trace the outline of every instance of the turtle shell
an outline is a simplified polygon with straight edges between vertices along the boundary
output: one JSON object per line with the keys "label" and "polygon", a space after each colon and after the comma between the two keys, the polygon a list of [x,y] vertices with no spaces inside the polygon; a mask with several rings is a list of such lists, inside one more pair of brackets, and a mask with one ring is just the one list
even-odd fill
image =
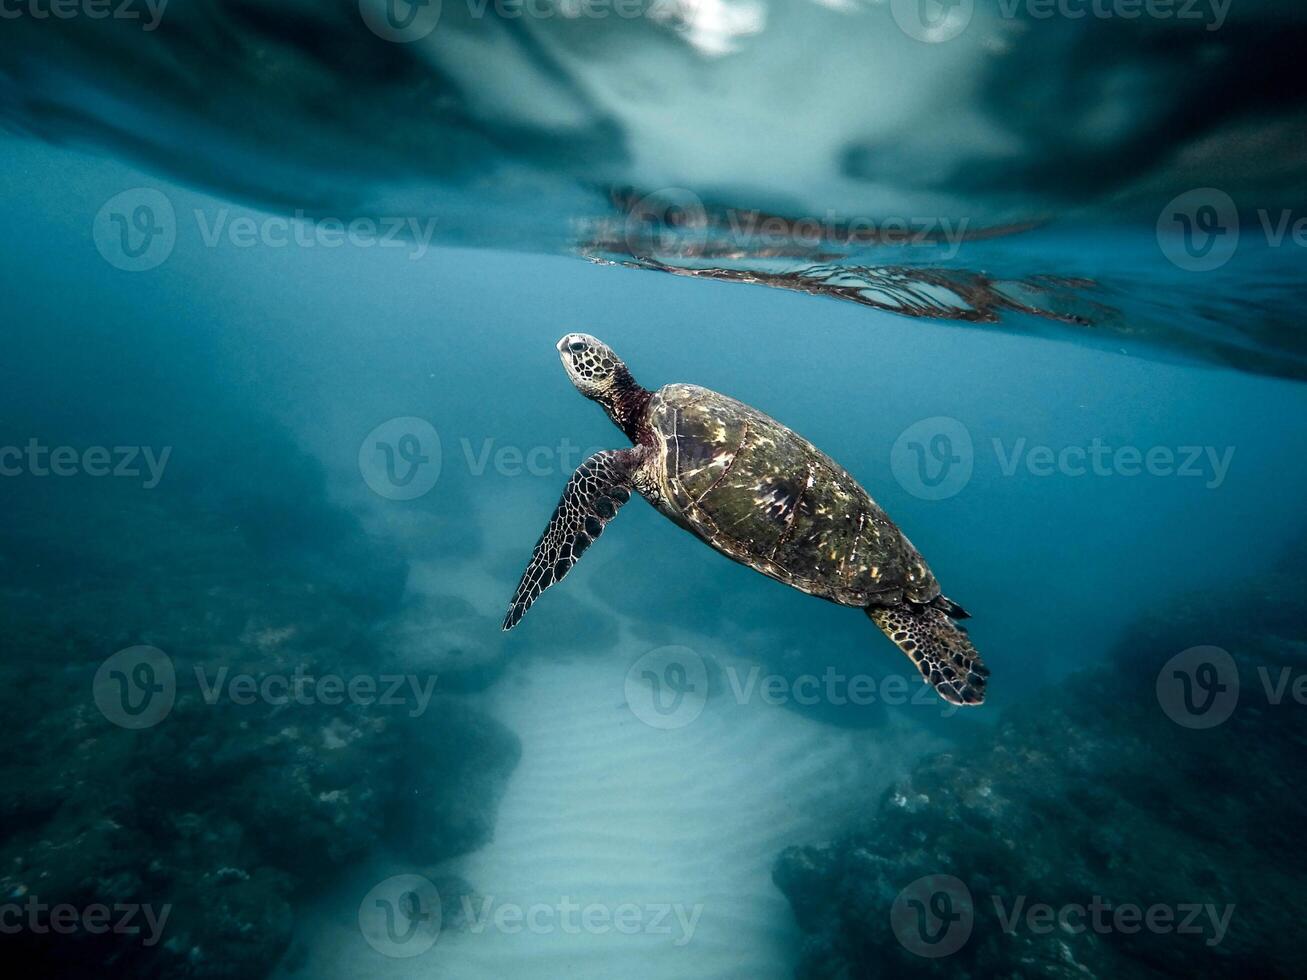
{"label": "turtle shell", "polygon": [[896,604],[905,598],[927,603],[940,593],[938,583],[914,547],[864,489],[836,462],[784,425],[741,402],[697,386],[678,384],[663,387],[650,402],[649,421],[659,448],[657,476],[664,512],[723,554],[802,591],[851,606]]}

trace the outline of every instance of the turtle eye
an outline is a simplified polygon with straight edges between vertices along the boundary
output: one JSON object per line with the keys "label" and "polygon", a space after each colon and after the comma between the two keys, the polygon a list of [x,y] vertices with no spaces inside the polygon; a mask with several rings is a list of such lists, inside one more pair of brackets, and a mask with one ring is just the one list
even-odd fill
{"label": "turtle eye", "polygon": [[587,346],[584,342],[576,341],[569,344],[569,349],[571,352],[579,354],[586,350]]}

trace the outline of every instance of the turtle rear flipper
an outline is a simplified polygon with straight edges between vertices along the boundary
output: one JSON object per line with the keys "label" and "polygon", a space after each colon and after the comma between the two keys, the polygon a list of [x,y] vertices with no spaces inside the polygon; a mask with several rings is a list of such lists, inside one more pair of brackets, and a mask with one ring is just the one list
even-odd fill
{"label": "turtle rear flipper", "polygon": [[989,669],[984,665],[964,629],[954,623],[947,613],[936,606],[905,603],[892,607],[868,607],[865,612],[887,636],[907,654],[925,678],[945,700],[958,705],[978,705],[983,702]]}

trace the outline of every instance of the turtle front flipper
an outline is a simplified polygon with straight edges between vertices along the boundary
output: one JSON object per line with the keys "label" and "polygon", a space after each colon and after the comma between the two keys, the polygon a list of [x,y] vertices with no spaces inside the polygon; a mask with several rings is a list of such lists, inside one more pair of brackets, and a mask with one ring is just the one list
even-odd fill
{"label": "turtle front flipper", "polygon": [[[964,629],[957,625],[946,611],[935,603],[925,605],[906,602],[892,607],[867,607],[866,614],[916,665],[924,678],[945,700],[958,705],[977,705],[983,703],[989,670],[984,665]],[[952,608],[962,609],[946,600]]]}
{"label": "turtle front flipper", "polygon": [[634,473],[644,460],[644,450],[640,447],[629,449],[604,451],[591,456],[581,464],[569,480],[555,511],[534,549],[529,563],[518,586],[503,624],[503,630],[511,630],[545,589],[561,580],[632,494]]}

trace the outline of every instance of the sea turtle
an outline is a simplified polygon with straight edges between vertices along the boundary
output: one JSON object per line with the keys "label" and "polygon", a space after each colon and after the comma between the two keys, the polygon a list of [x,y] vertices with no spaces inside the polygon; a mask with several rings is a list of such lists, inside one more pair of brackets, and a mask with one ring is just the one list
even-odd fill
{"label": "sea turtle", "polygon": [[958,705],[982,703],[988,672],[964,630],[953,621],[969,615],[945,595],[919,553],[864,489],[836,462],[781,423],[738,401],[703,387],[676,383],[652,392],[640,386],[612,349],[592,336],[571,332],[556,344],[569,379],[584,396],[598,402],[635,445],[593,454],[573,473],[517,587],[502,628],[511,630],[545,589],[561,580],[636,489],[663,515],[728,557],[803,592],[863,611],[903,650],[943,698]]}

